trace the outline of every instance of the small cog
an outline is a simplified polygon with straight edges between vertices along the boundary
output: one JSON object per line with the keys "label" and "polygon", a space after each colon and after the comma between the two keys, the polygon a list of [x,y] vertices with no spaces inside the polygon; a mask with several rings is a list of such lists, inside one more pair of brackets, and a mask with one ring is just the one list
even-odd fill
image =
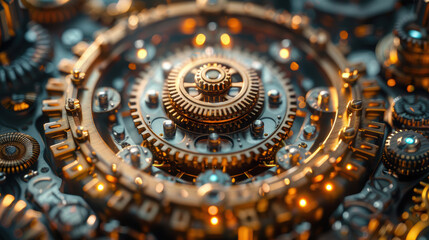
{"label": "small cog", "polygon": [[35,163],[39,155],[40,151],[40,147],[37,141],[32,137],[28,135],[21,133],[15,132],[11,132],[0,135],[0,172],[4,172],[8,174],[12,174],[19,173],[23,171],[28,168]]}
{"label": "small cog", "polygon": [[413,95],[409,95],[405,96],[402,96],[395,98],[393,106],[392,114],[394,123],[399,126],[404,125],[410,127],[420,127],[429,124],[429,99],[423,96]]}
{"label": "small cog", "polygon": [[427,171],[429,166],[428,164],[429,158],[429,140],[421,134],[412,130],[399,130],[394,132],[387,138],[385,146],[384,153],[382,158],[385,166],[401,176],[414,177]]}

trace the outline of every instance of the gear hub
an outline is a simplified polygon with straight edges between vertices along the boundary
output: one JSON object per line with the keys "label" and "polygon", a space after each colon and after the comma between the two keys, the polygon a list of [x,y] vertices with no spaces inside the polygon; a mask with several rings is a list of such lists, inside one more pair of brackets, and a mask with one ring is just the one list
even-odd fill
{"label": "gear hub", "polygon": [[193,59],[171,71],[166,82],[163,97],[164,106],[171,119],[184,128],[198,132],[208,132],[210,128],[220,133],[237,131],[247,126],[253,120],[259,116],[264,104],[264,91],[260,80],[255,71],[246,68],[234,60],[219,56],[203,56],[198,58]]}

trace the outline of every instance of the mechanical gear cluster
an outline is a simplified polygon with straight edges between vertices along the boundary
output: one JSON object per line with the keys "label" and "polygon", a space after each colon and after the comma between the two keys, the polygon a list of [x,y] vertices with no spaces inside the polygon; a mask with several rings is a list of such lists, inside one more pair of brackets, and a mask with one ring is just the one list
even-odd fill
{"label": "mechanical gear cluster", "polygon": [[216,0],[205,1],[81,0],[0,0],[0,196],[0,239],[378,239],[423,239],[429,237],[429,98],[428,49],[429,3],[419,0],[412,3],[398,0],[379,1],[291,0],[238,1]]}

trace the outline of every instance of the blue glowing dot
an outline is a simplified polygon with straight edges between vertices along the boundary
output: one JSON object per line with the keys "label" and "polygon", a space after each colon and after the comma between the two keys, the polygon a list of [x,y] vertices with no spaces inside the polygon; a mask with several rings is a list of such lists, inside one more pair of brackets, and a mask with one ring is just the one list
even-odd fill
{"label": "blue glowing dot", "polygon": [[405,137],[405,142],[410,145],[413,144],[414,144],[415,140],[413,138],[409,137],[407,137],[406,139]]}
{"label": "blue glowing dot", "polygon": [[218,176],[214,174],[212,174],[209,178],[210,181],[213,182],[217,182],[218,180]]}
{"label": "blue glowing dot", "polygon": [[410,37],[417,39],[421,39],[423,37],[421,32],[416,30],[409,30],[408,34],[409,34]]}

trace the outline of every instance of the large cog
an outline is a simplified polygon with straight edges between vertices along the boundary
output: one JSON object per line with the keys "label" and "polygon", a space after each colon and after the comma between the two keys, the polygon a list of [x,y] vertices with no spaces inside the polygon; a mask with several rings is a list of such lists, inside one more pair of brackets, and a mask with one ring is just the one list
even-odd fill
{"label": "large cog", "polygon": [[[195,133],[195,124],[199,124],[201,129],[217,130],[219,134],[231,134],[239,129],[243,130],[250,129],[242,124],[248,123],[257,118],[259,114],[268,103],[264,104],[265,100],[263,87],[255,71],[247,69],[235,61],[231,56],[242,56],[246,58],[258,58],[252,54],[239,50],[234,50],[233,54],[204,55],[193,58],[194,53],[190,50],[179,53],[172,57],[182,58],[187,55],[189,59],[179,66],[184,66],[180,72],[179,68],[172,70],[166,82],[162,96],[167,116],[179,118],[174,120],[176,124],[186,131],[201,135],[209,133]],[[130,107],[135,124],[146,143],[159,159],[172,160],[179,163],[227,166],[236,166],[243,163],[248,163],[254,160],[260,160],[272,157],[275,151],[286,137],[292,125],[296,109],[296,101],[293,86],[289,83],[289,79],[285,79],[279,69],[270,66],[271,71],[278,76],[285,93],[286,108],[283,116],[281,116],[274,132],[264,136],[250,147],[230,152],[203,153],[180,148],[169,142],[162,136],[156,133],[147,119],[146,114],[142,109],[145,89],[151,79],[150,74],[151,70],[142,75],[140,82],[133,89],[130,100]],[[185,72],[191,71],[195,66],[202,67],[216,60],[223,66],[240,66],[238,72],[249,78],[249,86],[250,90],[238,96],[242,98],[233,98],[232,106],[226,105],[221,107],[222,111],[217,111],[218,115],[214,117],[209,114],[195,114],[191,115],[193,108],[179,108],[178,104],[174,106],[169,95],[178,96],[174,79]],[[189,111],[185,114],[190,114],[191,118],[185,120],[184,115],[180,116],[178,111]],[[184,101],[183,97],[174,100],[181,105]],[[208,129],[216,124],[219,120],[218,126],[227,126]],[[229,100],[225,101],[230,104]]]}
{"label": "large cog", "polygon": [[[203,55],[191,59],[184,64],[177,67],[171,71],[166,82],[163,94],[163,100],[164,106],[169,117],[179,125],[189,130],[199,132],[206,132],[210,129],[223,133],[236,131],[247,126],[253,120],[257,118],[262,110],[264,102],[264,90],[259,78],[254,70],[246,68],[234,60],[221,56],[211,56]],[[212,73],[219,75],[213,77],[220,78],[212,80],[205,75]],[[189,89],[197,89],[196,94],[192,95]],[[239,91],[232,91],[236,89]]]}

